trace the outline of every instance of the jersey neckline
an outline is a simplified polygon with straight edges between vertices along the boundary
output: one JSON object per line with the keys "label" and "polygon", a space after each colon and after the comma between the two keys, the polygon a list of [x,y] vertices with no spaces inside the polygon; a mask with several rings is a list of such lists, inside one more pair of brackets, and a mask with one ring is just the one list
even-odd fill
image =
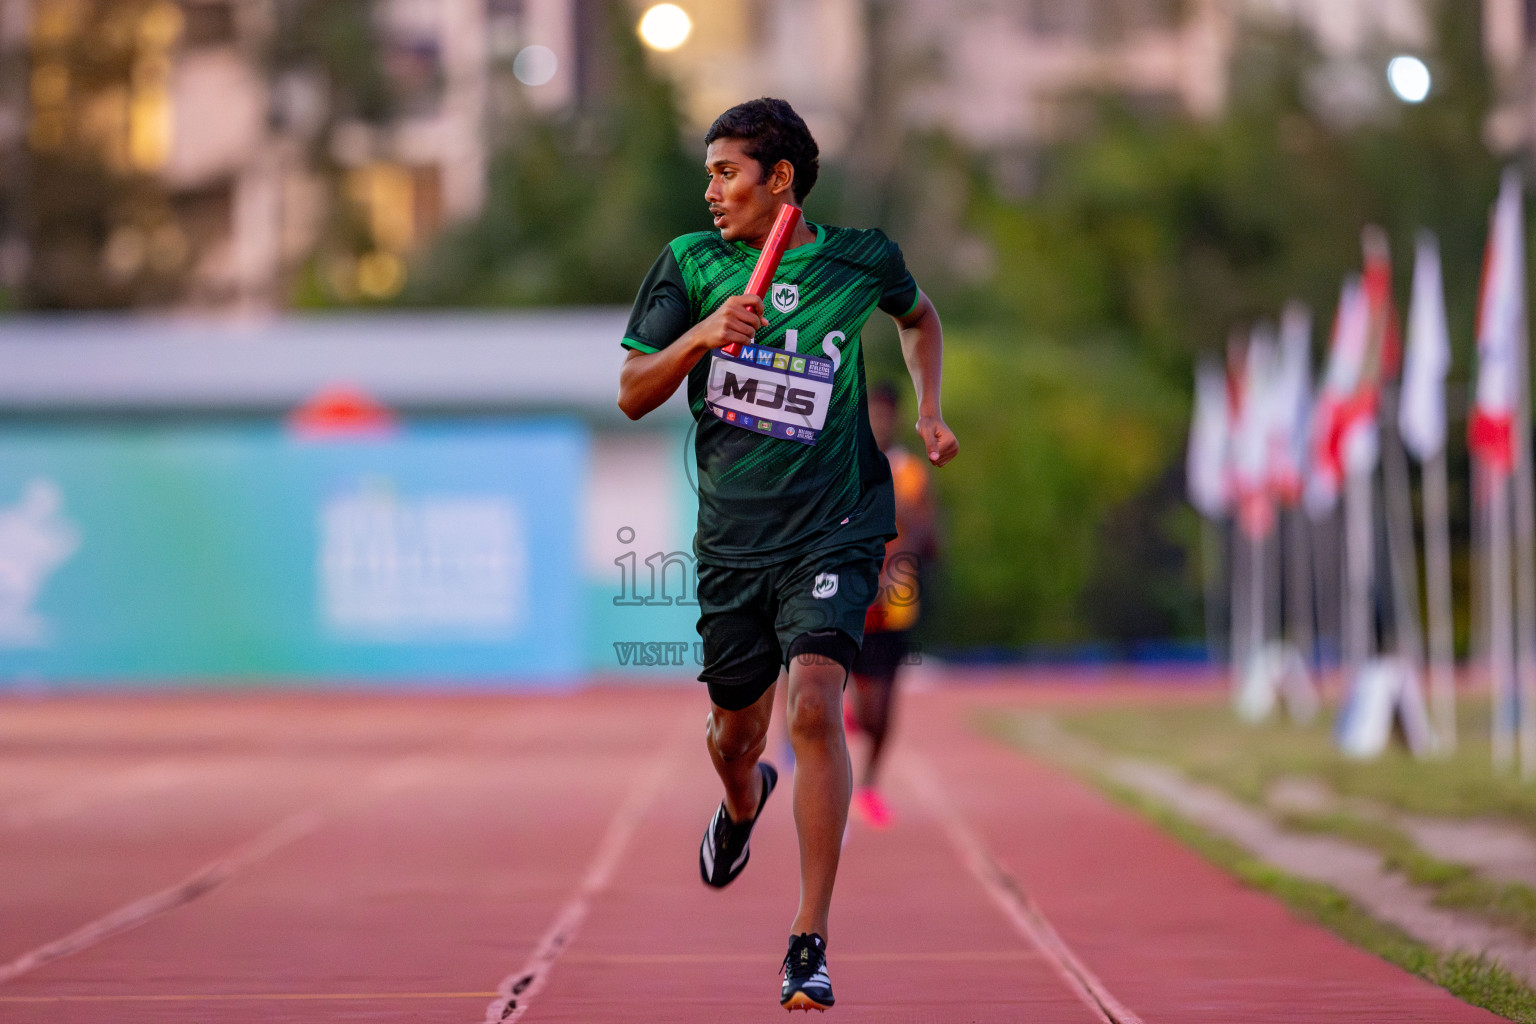
{"label": "jersey neckline", "polygon": [[[806,220],[806,226],[814,229],[816,236],[815,241],[786,250],[782,259],[787,260],[801,256],[810,254],[821,246],[825,239],[825,226]],[[746,254],[760,254],[762,250],[749,246],[740,240],[730,243]]]}

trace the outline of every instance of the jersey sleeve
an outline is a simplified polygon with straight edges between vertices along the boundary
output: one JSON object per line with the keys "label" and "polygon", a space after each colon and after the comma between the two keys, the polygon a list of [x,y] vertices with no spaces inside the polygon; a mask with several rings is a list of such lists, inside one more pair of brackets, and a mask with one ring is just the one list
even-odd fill
{"label": "jersey sleeve", "polygon": [[657,259],[641,284],[621,343],[624,347],[646,353],[654,353],[668,346],[692,326],[689,297],[682,273],[672,249],[669,245]]}
{"label": "jersey sleeve", "polygon": [[910,314],[917,306],[921,293],[907,268],[899,246],[893,241],[887,239],[888,248],[885,272],[882,281],[882,291],[878,306],[881,311],[898,318]]}

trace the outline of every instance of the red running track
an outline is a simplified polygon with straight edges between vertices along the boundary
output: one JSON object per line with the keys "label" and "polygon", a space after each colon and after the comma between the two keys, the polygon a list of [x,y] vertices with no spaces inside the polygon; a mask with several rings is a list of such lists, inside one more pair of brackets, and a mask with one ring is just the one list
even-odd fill
{"label": "red running track", "polygon": [[[376,696],[237,694],[0,701],[0,1019],[10,1024],[124,1021],[485,1021],[629,1021],[730,1022],[780,1019],[777,973],[796,899],[795,844],[787,785],[774,797],[754,837],[752,865],[728,891],[708,891],[697,878],[696,846],[719,795],[702,743],[703,693],[688,689],[592,689],[573,696]],[[981,738],[969,727],[978,708],[1122,698],[1130,690],[974,685],[909,695],[892,758],[889,797],[898,819],[888,831],[850,830],[839,881],[829,954],[841,1021],[1101,1023],[1498,1020],[1290,915],[1068,776]]]}

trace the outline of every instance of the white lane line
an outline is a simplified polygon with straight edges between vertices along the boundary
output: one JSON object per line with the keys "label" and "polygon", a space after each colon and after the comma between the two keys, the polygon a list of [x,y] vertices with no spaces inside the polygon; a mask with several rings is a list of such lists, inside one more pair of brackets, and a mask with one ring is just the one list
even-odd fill
{"label": "white lane line", "polygon": [[118,934],[137,927],[160,915],[192,901],[222,885],[250,866],[318,828],[325,818],[316,808],[290,816],[226,855],[204,866],[181,882],[127,904],[87,924],[68,935],[25,953],[0,967],[0,984],[4,984],[43,965],[81,951]]}
{"label": "white lane line", "polygon": [[1015,928],[1034,945],[1070,989],[1104,1024],[1143,1024],[1142,1019],[1122,1004],[1072,951],[1020,884],[1000,865],[944,792],[932,768],[919,756],[908,752],[900,763],[909,785],[926,807],[938,819],[961,861]]}
{"label": "white lane line", "polygon": [[670,737],[653,757],[648,769],[637,777],[613,817],[575,892],[560,910],[528,959],[517,972],[508,976],[497,987],[499,997],[488,1004],[484,1024],[499,1024],[518,1020],[527,1012],[532,1000],[548,981],[556,961],[573,942],[594,900],[608,885],[642,819],[676,765],[676,740]]}

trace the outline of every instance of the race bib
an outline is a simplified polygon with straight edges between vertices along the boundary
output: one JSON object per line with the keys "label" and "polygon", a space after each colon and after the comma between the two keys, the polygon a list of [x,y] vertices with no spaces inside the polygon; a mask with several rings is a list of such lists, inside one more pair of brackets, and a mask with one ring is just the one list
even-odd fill
{"label": "race bib", "polygon": [[706,392],[706,407],[711,414],[726,423],[762,434],[814,445],[823,427],[831,398],[834,363],[830,360],[774,348],[745,345],[733,356],[720,349],[713,350]]}

